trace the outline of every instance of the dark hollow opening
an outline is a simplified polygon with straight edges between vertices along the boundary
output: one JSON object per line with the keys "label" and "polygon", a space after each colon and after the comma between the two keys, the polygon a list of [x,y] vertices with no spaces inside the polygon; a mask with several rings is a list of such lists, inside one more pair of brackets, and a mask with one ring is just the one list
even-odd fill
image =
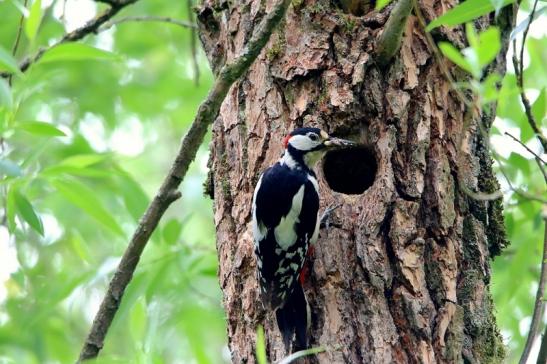
{"label": "dark hollow opening", "polygon": [[365,146],[356,148],[331,151],[325,155],[323,163],[323,172],[327,183],[332,190],[346,194],[361,194],[367,190],[374,182],[377,170],[377,164],[374,149]]}

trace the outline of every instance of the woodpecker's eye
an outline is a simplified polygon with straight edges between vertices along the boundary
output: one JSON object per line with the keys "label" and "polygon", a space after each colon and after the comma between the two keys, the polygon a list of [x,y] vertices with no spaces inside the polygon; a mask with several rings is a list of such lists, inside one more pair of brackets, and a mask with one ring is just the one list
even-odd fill
{"label": "woodpecker's eye", "polygon": [[318,135],[314,133],[310,133],[309,135],[308,133],[309,138],[313,141],[317,141],[319,138],[319,136]]}

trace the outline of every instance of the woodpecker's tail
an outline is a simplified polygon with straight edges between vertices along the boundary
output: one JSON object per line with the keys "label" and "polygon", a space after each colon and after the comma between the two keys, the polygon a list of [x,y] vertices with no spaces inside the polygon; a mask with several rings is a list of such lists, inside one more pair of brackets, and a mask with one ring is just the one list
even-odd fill
{"label": "woodpecker's tail", "polygon": [[309,321],[309,307],[302,288],[300,284],[296,283],[292,292],[284,305],[276,310],[277,323],[283,338],[286,350],[290,350],[293,342],[293,337],[295,337],[294,346],[295,351],[303,350],[307,348],[307,332]]}

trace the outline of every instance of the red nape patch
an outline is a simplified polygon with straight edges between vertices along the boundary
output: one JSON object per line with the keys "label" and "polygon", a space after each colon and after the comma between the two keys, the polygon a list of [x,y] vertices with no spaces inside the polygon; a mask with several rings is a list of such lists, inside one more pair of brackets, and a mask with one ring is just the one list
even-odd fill
{"label": "red nape patch", "polygon": [[289,140],[291,137],[291,135],[287,135],[283,140],[284,149],[285,148],[287,148],[289,141]]}

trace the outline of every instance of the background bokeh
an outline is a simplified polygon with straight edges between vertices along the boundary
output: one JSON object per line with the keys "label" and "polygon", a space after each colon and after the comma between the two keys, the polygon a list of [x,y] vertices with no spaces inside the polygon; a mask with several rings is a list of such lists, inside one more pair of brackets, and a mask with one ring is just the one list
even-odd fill
{"label": "background bokeh", "polygon": [[[81,43],[111,52],[69,60],[62,56],[49,62],[40,62],[23,75],[14,77],[11,87],[2,79],[0,85],[0,363],[73,363],[111,276],[137,222],[164,177],[178,149],[180,141],[213,80],[202,51],[198,49],[199,83],[196,79],[191,48],[191,31],[173,23],[127,21],[88,37]],[[97,363],[222,363],[230,361],[217,272],[212,201],[202,193],[207,170],[207,140],[202,146],[182,186],[183,197],[170,208],[146,249],[106,340],[105,347]],[[540,203],[523,199],[510,191],[504,176],[499,175],[505,195],[505,214],[510,247],[493,262],[492,290],[499,324],[510,352],[508,362],[513,362],[522,349],[530,320],[539,273],[543,227]],[[500,91],[498,113],[492,133],[492,144],[498,155],[497,169],[501,167],[514,185],[545,198],[545,185],[532,157],[502,134],[507,130],[539,151],[524,117],[511,66]],[[104,5],[88,0],[28,0],[28,15],[16,56],[20,60],[92,18]],[[540,120],[546,120],[547,54],[546,20],[543,14],[534,24],[529,36],[525,64],[526,87]],[[142,0],[122,11],[116,19],[137,15],[167,16],[189,21],[188,5],[185,1]],[[0,49],[11,52],[24,6],[24,0],[0,0]],[[530,5],[525,3],[519,21],[525,19]],[[71,49],[84,55],[90,49]]]}

